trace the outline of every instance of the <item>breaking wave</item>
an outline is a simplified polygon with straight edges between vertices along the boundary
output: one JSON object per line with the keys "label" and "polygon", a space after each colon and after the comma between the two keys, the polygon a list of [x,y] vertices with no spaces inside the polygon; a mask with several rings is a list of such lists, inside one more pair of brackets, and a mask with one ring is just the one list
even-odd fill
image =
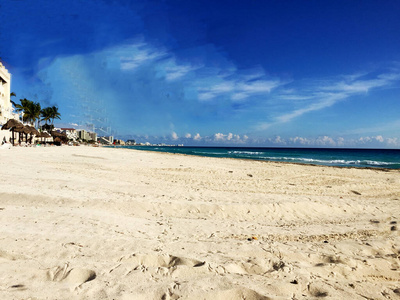
{"label": "breaking wave", "polygon": [[163,147],[165,146],[149,147],[142,146],[136,147],[129,146],[127,147],[141,150],[167,152],[201,156],[218,157],[241,159],[248,159],[270,161],[286,162],[332,166],[382,168],[400,169],[400,150],[370,149],[333,149],[299,148],[239,148],[217,147]]}
{"label": "breaking wave", "polygon": [[380,161],[362,160],[340,160],[336,159],[332,160],[314,159],[308,158],[301,158],[281,157],[262,157],[263,159],[270,160],[301,162],[312,164],[335,165],[345,165],[374,166],[386,166],[395,165],[398,163],[384,162]]}
{"label": "breaking wave", "polygon": [[311,164],[333,165],[337,166],[338,165],[346,166],[344,165],[353,166],[366,166],[383,167],[394,166],[400,164],[397,162],[389,162],[369,160],[355,160],[333,159],[322,159],[310,158],[298,157],[276,156],[265,156],[266,152],[241,151],[229,151],[228,153],[237,158],[251,158],[256,159],[276,161],[291,162],[295,162]]}

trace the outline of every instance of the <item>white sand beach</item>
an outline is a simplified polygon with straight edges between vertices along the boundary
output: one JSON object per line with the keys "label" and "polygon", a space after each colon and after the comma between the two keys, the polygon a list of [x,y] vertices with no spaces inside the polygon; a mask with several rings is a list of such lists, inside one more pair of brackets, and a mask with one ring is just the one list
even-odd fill
{"label": "white sand beach", "polygon": [[166,154],[122,149],[62,146],[58,147],[18,148],[0,150],[0,299],[304,299],[400,299],[400,172],[370,169],[338,168]]}

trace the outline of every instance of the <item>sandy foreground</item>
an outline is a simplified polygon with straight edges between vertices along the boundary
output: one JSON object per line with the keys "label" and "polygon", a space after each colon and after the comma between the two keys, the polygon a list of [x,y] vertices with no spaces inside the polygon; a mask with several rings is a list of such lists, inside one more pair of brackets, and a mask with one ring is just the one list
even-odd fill
{"label": "sandy foreground", "polygon": [[339,168],[199,157],[146,152],[121,149],[65,146],[42,148],[16,148],[0,152],[0,299],[312,299],[400,299],[400,171],[391,171]]}

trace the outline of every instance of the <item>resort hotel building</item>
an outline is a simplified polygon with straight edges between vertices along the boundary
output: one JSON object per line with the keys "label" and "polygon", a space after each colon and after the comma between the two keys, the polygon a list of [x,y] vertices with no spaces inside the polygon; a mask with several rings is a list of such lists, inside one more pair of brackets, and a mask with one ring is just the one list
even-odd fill
{"label": "resort hotel building", "polygon": [[[10,119],[14,119],[19,120],[19,115],[13,112],[14,109],[11,103],[10,97],[11,89],[11,75],[0,61],[0,128],[4,124]],[[8,142],[11,136],[11,132],[7,130],[0,130],[0,144],[3,140],[4,136]]]}

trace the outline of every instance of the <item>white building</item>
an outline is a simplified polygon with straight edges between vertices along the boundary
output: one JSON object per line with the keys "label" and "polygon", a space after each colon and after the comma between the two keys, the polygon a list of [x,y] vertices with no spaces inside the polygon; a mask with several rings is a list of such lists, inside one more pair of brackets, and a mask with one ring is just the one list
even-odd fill
{"label": "white building", "polygon": [[60,130],[61,132],[66,134],[68,139],[71,140],[76,141],[78,138],[78,134],[76,130],[77,129],[71,128],[60,128]]}
{"label": "white building", "polygon": [[89,141],[91,139],[88,131],[84,130],[79,130],[77,131],[78,135],[78,138],[81,140]]}
{"label": "white building", "polygon": [[[10,119],[18,119],[18,114],[14,113],[12,105],[10,100],[11,86],[11,75],[0,61],[0,128],[4,124]],[[0,130],[0,144],[4,137],[8,140],[12,134],[7,130]]]}
{"label": "white building", "polygon": [[97,141],[97,133],[93,132],[89,132],[89,136],[91,141]]}
{"label": "white building", "polygon": [[8,119],[12,118],[12,107],[10,99],[10,93],[11,75],[1,62],[0,63],[0,124],[2,125],[8,121]]}
{"label": "white building", "polygon": [[82,140],[89,141],[97,141],[97,134],[93,132],[91,132],[84,130],[78,130],[77,133],[78,138]]}

